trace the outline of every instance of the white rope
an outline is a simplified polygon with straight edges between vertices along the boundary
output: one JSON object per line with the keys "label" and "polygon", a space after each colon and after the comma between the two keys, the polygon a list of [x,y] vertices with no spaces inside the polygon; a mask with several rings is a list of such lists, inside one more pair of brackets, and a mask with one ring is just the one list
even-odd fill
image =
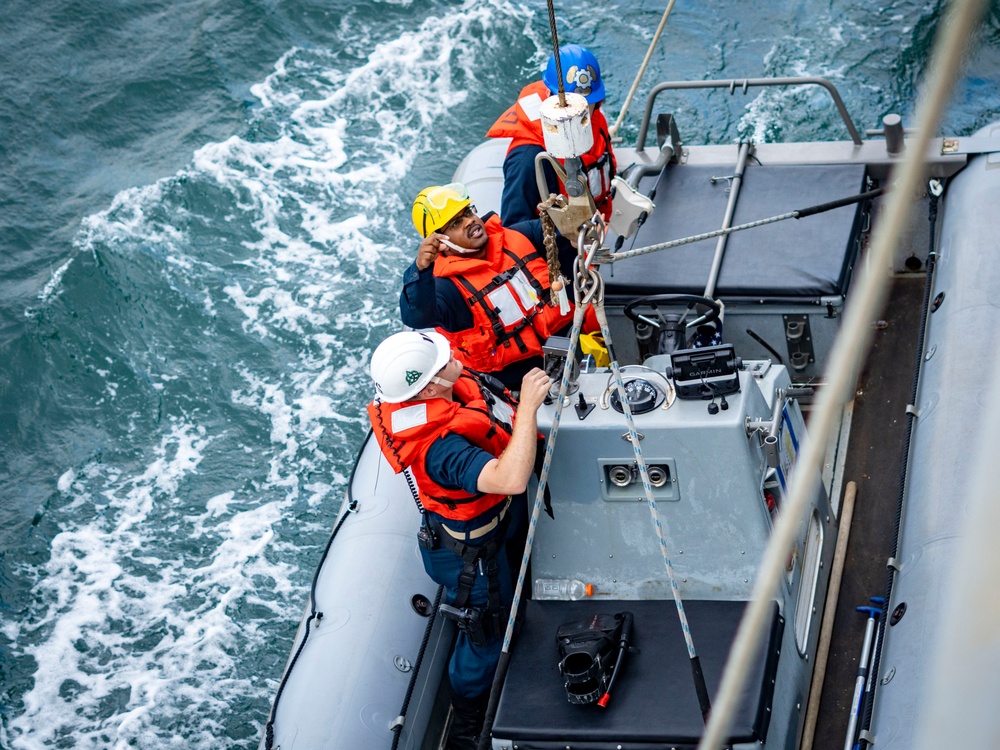
{"label": "white rope", "polygon": [[669,551],[653,494],[647,467],[642,452],[617,358],[613,354],[614,350],[611,338],[611,334],[603,304],[603,294],[598,293],[594,304],[596,316],[600,325],[606,348],[612,353],[610,363],[633,451],[650,511],[662,558],[668,577],[690,659],[695,659],[697,655],[676,577],[671,561]]}
{"label": "white rope", "polygon": [[663,250],[670,249],[705,240],[790,219],[797,218],[798,210],[787,213],[734,226],[703,233],[626,251],[601,253],[595,256],[595,261],[602,264],[607,264]]}
{"label": "white rope", "polygon": [[673,7],[675,0],[670,0],[664,13],[643,61],[626,99],[622,109],[616,121],[609,130],[609,134],[611,138],[616,137],[618,131],[626,115],[639,84],[646,70],[655,47],[660,39],[670,13]]}
{"label": "white rope", "polygon": [[526,540],[502,647],[502,653],[509,653],[516,618],[524,585],[527,570],[532,550],[536,527],[543,503],[545,486],[550,468],[564,404],[566,400],[573,361],[573,357],[582,327],[586,306],[577,301],[570,336],[569,354],[564,365],[557,403],[551,429],[545,444],[545,454]]}
{"label": "white rope", "polygon": [[[585,291],[581,282],[574,283],[576,309],[570,334],[570,344],[563,372],[551,430],[546,441],[544,457],[524,550],[501,651],[508,654],[519,607],[538,520],[543,503],[544,494],[562,414],[568,392],[574,354],[581,331],[586,309],[593,304],[608,351],[614,352],[609,325],[603,305],[603,278],[595,271],[584,271],[587,267],[586,245],[583,241],[586,232],[581,230],[577,263],[579,277],[589,275],[589,288]],[[660,548],[690,658],[694,660],[697,656],[670,556],[642,452],[617,359],[612,356],[611,365],[629,434]],[[594,247],[604,244],[599,240]]]}
{"label": "white rope", "polygon": [[912,143],[907,144],[909,156],[902,165],[899,178],[887,201],[883,219],[875,231],[872,250],[847,307],[842,327],[830,354],[826,385],[820,391],[789,488],[789,496],[773,529],[772,538],[764,553],[752,595],[733,644],[707,728],[697,750],[717,750],[728,734],[747,676],[769,617],[770,609],[796,534],[801,527],[817,482],[826,447],[836,425],[836,420],[852,388],[852,378],[871,342],[873,328],[870,323],[884,306],[889,279],[888,272],[896,239],[901,235],[912,200],[925,176],[924,156],[928,151],[932,132],[936,130],[959,69],[963,50],[975,23],[981,17],[986,0],[955,0],[951,5],[935,45],[929,87],[917,105],[917,133]]}

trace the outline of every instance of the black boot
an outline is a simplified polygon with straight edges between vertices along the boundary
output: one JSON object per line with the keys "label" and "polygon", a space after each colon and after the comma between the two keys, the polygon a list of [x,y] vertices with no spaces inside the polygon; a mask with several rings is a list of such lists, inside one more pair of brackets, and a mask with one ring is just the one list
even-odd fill
{"label": "black boot", "polygon": [[452,717],[445,750],[476,750],[485,715],[486,702],[483,696],[471,699],[452,694]]}

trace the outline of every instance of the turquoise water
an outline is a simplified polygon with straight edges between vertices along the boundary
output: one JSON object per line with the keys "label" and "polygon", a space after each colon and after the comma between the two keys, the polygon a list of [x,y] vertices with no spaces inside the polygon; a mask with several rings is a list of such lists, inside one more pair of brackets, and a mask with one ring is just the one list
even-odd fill
{"label": "turquoise water", "polygon": [[[544,2],[402,0],[378,2],[239,0],[36,2],[7,0],[0,49],[0,528],[0,748],[255,748],[354,457],[365,431],[366,361],[375,344],[398,327],[397,286],[416,245],[408,205],[419,188],[443,181],[549,55],[548,19]],[[898,111],[910,125],[914,100],[941,14],[940,3],[782,2],[754,6],[730,0],[705,9],[678,2],[639,95],[657,80],[802,75],[824,75],[835,82],[859,128],[875,128],[882,114]],[[731,97],[721,91],[663,97],[686,141],[847,137],[825,97],[806,89]],[[557,2],[560,39],[590,45],[605,67],[609,121],[616,117],[666,2]],[[975,41],[943,129],[963,136],[1000,117],[1000,9],[996,4]],[[627,141],[637,134],[641,103],[635,103],[622,131]]]}

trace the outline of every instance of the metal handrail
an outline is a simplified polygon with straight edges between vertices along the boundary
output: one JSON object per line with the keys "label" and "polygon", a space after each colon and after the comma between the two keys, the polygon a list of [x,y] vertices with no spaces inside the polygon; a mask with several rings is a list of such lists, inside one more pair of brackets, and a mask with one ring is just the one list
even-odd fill
{"label": "metal handrail", "polygon": [[648,131],[655,99],[662,91],[681,89],[728,88],[733,95],[738,87],[745,94],[750,87],[785,86],[816,85],[823,87],[829,92],[843,120],[854,143],[860,146],[863,142],[862,138],[849,115],[836,87],[827,79],[819,77],[791,77],[787,78],[766,78],[760,79],[692,81],[671,81],[658,84],[652,88],[647,98],[647,102],[635,150],[644,152],[646,135]]}

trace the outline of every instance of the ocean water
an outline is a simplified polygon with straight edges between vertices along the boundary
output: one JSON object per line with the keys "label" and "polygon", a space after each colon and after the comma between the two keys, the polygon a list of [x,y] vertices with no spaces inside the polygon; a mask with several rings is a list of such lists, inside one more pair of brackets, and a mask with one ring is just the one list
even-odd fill
{"label": "ocean water", "polygon": [[[256,748],[354,457],[367,428],[364,406],[371,394],[365,364],[376,343],[398,328],[397,289],[418,239],[408,218],[412,196],[425,185],[444,182],[522,86],[535,78],[551,49],[546,4],[537,0],[172,0],[6,0],[0,32],[0,590],[0,748]],[[658,80],[806,75],[830,77],[859,128],[875,128],[883,114],[898,111],[909,125],[943,3],[789,0],[764,5],[725,0],[709,4],[677,3],[639,95]],[[661,97],[687,142],[847,138],[824,94],[797,89],[732,96],[722,91]],[[609,121],[615,119],[667,2],[557,1],[560,38],[593,48],[605,72]],[[1000,117],[1000,8],[996,2],[975,37],[942,130],[963,136]],[[634,103],[620,134],[636,138],[643,99]]]}

